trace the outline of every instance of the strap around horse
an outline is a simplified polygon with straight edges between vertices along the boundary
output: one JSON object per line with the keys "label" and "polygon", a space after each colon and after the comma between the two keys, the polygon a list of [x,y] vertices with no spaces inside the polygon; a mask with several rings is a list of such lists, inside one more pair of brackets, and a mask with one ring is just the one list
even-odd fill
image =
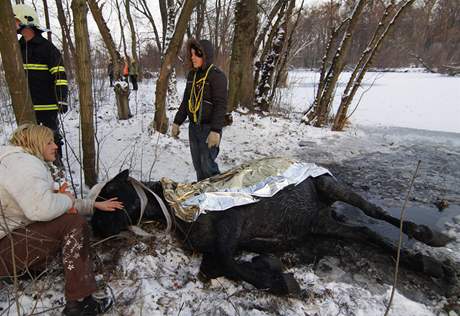
{"label": "strap around horse", "polygon": [[172,228],[172,220],[171,215],[162,199],[154,192],[146,186],[141,182],[133,178],[129,177],[129,181],[131,182],[139,197],[141,201],[141,213],[137,225],[139,225],[146,207],[147,203],[147,197],[144,190],[150,193],[156,198],[165,217],[167,224],[166,232],[170,232]]}

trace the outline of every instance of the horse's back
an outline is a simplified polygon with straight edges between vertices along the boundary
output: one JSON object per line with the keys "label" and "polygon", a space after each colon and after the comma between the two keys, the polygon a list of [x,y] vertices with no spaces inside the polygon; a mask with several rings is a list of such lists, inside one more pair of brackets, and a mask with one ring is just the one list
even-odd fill
{"label": "horse's back", "polygon": [[203,249],[211,247],[219,230],[222,229],[237,232],[238,242],[243,244],[257,238],[272,238],[278,240],[285,240],[300,239],[309,233],[317,218],[320,209],[326,206],[320,200],[314,183],[314,179],[309,178],[297,185],[291,185],[280,191],[272,197],[262,198],[256,203],[236,207],[223,211],[213,211],[199,217],[196,223],[192,224],[192,232],[190,236],[193,241],[194,247]]}

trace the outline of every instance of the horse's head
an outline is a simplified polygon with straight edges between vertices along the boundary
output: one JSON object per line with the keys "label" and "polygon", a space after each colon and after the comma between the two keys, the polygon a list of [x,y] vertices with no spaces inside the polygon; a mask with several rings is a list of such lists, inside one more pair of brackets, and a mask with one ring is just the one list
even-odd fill
{"label": "horse's head", "polygon": [[123,203],[124,207],[122,210],[119,210],[107,212],[95,209],[91,222],[94,233],[99,236],[104,237],[117,234],[122,230],[126,230],[129,225],[135,225],[139,219],[140,213],[140,199],[134,188],[129,180],[129,170],[124,170],[104,185],[97,197],[96,201],[103,201],[115,197]]}

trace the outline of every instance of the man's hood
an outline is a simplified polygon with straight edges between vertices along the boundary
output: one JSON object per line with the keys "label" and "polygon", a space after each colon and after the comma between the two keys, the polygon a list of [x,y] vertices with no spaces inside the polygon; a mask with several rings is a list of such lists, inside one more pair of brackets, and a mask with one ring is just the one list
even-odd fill
{"label": "man's hood", "polygon": [[212,43],[208,40],[200,40],[199,43],[200,46],[202,51],[204,52],[205,60],[205,68],[206,68],[214,62],[214,51]]}
{"label": "man's hood", "polygon": [[212,43],[208,40],[202,40],[198,41],[194,39],[190,40],[187,48],[188,50],[188,54],[190,54],[190,49],[194,46],[201,50],[203,54],[203,58],[204,62],[203,66],[201,68],[203,69],[207,69],[209,65],[211,65],[214,61],[214,49]]}

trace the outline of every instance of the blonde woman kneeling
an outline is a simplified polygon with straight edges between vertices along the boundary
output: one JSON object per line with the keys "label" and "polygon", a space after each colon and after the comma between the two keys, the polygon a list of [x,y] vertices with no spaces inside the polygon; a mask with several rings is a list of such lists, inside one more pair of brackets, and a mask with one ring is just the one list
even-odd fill
{"label": "blonde woman kneeling", "polygon": [[92,213],[93,207],[106,211],[124,208],[116,198],[98,203],[88,199],[76,199],[71,192],[55,192],[54,183],[49,166],[56,158],[57,146],[54,142],[53,131],[46,127],[33,124],[24,124],[17,128],[10,140],[10,145],[0,147],[0,278],[10,277],[25,270],[41,270],[61,251],[65,277],[65,291],[66,305],[63,311],[63,315],[96,315],[109,309],[112,301],[108,298],[97,300],[91,296],[97,290],[89,252],[89,228],[83,215]]}

